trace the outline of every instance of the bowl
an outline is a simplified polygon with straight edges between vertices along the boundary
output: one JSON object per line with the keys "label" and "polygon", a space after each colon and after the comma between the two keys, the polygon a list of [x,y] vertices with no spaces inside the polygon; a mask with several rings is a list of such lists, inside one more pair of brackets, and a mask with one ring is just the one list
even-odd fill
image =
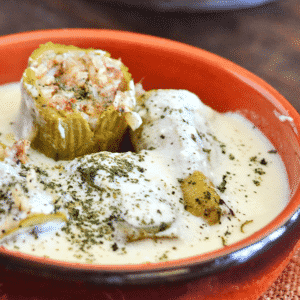
{"label": "bowl", "polygon": [[300,116],[287,100],[273,88],[264,81],[248,71],[230,61],[203,50],[177,42],[152,36],[120,31],[89,29],[61,29],[57,30],[34,31],[0,37],[0,84],[19,81],[26,66],[30,53],[41,44],[49,41],[86,48],[92,47],[107,50],[114,57],[121,57],[124,64],[128,66],[136,82],[142,80],[145,90],[161,88],[187,89],[197,94],[204,102],[219,112],[238,111],[254,123],[269,139],[278,150],[286,166],[292,196],[287,206],[275,219],[262,229],[245,239],[221,249],[200,255],[178,260],[150,264],[130,265],[98,265],[70,263],[32,256],[0,248],[0,263],[5,269],[30,274],[35,276],[97,285],[98,289],[107,288],[132,289],[139,290],[146,300],[149,295],[149,288],[154,289],[162,285],[167,287],[168,295],[179,293],[182,300],[199,294],[207,299],[255,299],[272,283],[287,264],[300,238],[300,141],[298,135],[300,131]]}

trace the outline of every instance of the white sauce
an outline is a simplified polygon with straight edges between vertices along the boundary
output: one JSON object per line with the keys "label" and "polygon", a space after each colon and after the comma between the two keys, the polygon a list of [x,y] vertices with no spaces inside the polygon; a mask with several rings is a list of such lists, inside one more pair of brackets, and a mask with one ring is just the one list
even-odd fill
{"label": "white sauce", "polygon": [[[159,137],[163,134],[165,143],[178,143],[176,147],[164,147],[153,150],[141,150],[140,154],[115,154],[118,158],[127,159],[131,165],[139,166],[128,176],[116,176],[110,181],[107,171],[102,169],[91,176],[94,184],[104,187],[106,198],[95,189],[91,189],[89,197],[92,200],[89,211],[79,202],[72,204],[72,198],[68,190],[68,180],[73,179],[71,190],[77,193],[76,197],[83,200],[88,198],[84,191],[88,184],[80,182],[81,175],[78,171],[78,166],[88,169],[93,165],[88,159],[98,157],[106,153],[84,157],[84,164],[78,160],[64,164],[67,171],[62,173],[58,168],[48,171],[53,180],[64,183],[58,193],[76,212],[86,217],[88,213],[98,213],[97,218],[102,220],[110,215],[112,204],[122,208],[122,218],[134,226],[140,226],[141,218],[148,224],[160,225],[161,220],[156,213],[158,209],[164,212],[163,220],[172,223],[171,227],[160,234],[176,235],[177,239],[159,239],[155,241],[150,239],[126,244],[121,237],[114,237],[108,234],[106,238],[94,238],[102,243],[88,243],[82,252],[80,248],[84,242],[82,235],[74,223],[70,228],[71,235],[66,229],[42,235],[37,239],[30,235],[4,244],[6,248],[36,255],[69,261],[103,264],[133,264],[183,258],[207,252],[223,247],[222,243],[231,244],[252,234],[266,225],[282,211],[289,199],[289,188],[285,168],[278,154],[267,152],[275,149],[266,138],[248,121],[238,114],[230,113],[223,115],[216,114],[208,108],[192,100],[190,104],[183,117],[189,120],[185,128],[186,138],[194,135],[192,123],[197,123],[209,130],[218,141],[211,150],[211,163],[198,153],[196,149],[209,147],[211,141],[196,139],[181,141],[177,138],[183,133],[167,135],[173,127],[172,120],[165,118],[163,126],[157,126],[151,142],[155,143],[155,134]],[[178,178],[182,178],[199,166],[204,174],[210,177],[215,186],[220,186],[226,176],[226,189],[220,196],[234,212],[236,217],[223,216],[220,224],[209,226],[201,219],[184,210],[180,199],[182,195]],[[20,102],[20,95],[18,83],[1,87],[0,100],[0,126],[1,130],[0,142],[9,145],[13,143],[11,122],[15,119]],[[60,165],[31,149],[29,149],[30,161],[43,168]],[[135,208],[136,201],[133,194],[146,198],[147,190],[152,196],[141,210]],[[200,107],[204,113],[192,120],[194,106]],[[94,227],[99,230],[98,224],[93,225],[87,221],[84,228],[90,233]],[[107,190],[114,191],[121,186],[120,193],[108,195]],[[241,230],[241,224],[254,220],[243,227],[244,234]],[[106,164],[110,166],[114,163],[107,159]],[[140,184],[134,184],[137,179]],[[190,161],[195,162],[189,166]]]}

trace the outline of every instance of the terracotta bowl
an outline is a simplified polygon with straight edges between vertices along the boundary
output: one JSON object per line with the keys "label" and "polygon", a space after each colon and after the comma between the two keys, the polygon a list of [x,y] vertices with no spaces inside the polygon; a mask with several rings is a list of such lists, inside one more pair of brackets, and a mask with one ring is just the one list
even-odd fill
{"label": "terracotta bowl", "polygon": [[[98,288],[111,287],[125,288],[130,286],[140,290],[160,284],[167,286],[170,296],[176,289],[183,299],[196,294],[209,299],[256,299],[285,267],[300,237],[300,149],[299,145],[300,117],[296,111],[286,99],[264,81],[236,64],[206,51],[180,43],[155,37],[133,33],[105,30],[73,29],[55,30],[31,32],[0,37],[0,84],[18,81],[27,64],[28,58],[33,50],[43,43],[50,41],[57,43],[70,44],[85,48],[93,47],[107,50],[115,57],[121,57],[124,64],[128,66],[136,82],[143,80],[144,89],[163,88],[178,88],[187,89],[195,93],[208,105],[220,112],[231,111],[239,111],[264,132],[278,150],[286,166],[291,190],[291,198],[284,211],[265,227],[244,240],[218,250],[201,255],[174,261],[135,265],[98,265],[78,264],[41,258],[10,251],[0,248],[0,263],[6,268],[38,275],[79,282],[97,283]],[[291,118],[279,119],[280,114]],[[184,287],[184,293],[178,291]]]}

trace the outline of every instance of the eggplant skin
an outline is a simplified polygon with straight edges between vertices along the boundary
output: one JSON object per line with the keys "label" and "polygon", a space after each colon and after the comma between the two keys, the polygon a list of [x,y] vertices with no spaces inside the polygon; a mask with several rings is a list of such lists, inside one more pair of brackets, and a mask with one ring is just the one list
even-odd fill
{"label": "eggplant skin", "polygon": [[220,218],[222,214],[222,210],[220,207],[220,197],[216,191],[213,185],[206,177],[201,171],[196,171],[188,177],[183,180],[181,184],[181,188],[183,193],[184,202],[184,206],[187,211],[196,216],[202,218],[210,225],[218,224],[220,222]]}
{"label": "eggplant skin", "polygon": [[[21,82],[22,106],[22,112],[20,111],[16,126],[18,134],[16,134],[18,138],[24,138],[32,140],[31,146],[47,156],[55,160],[70,160],[83,155],[100,151],[118,151],[121,140],[128,126],[126,118],[131,112],[131,108],[123,111],[121,107],[117,107],[110,102],[105,104],[105,108],[99,112],[93,114],[93,125],[84,115],[82,111],[78,110],[79,105],[74,109],[58,109],[56,104],[53,105],[48,98],[45,98],[42,92],[40,78],[37,74],[37,69],[43,61],[44,57],[53,52],[58,55],[73,53],[82,53],[89,54],[96,53],[96,57],[108,59],[120,66],[121,81],[118,88],[119,93],[125,97],[129,95],[134,97],[134,89],[132,92],[132,79],[127,67],[118,60],[110,59],[110,54],[104,51],[95,49],[83,49],[73,46],[68,46],[56,44],[49,42],[41,46],[33,52],[29,59],[28,67],[24,72]],[[101,99],[97,99],[92,97],[91,103],[102,105]],[[82,100],[87,101],[91,99],[81,95],[77,103],[81,103]],[[99,86],[99,90],[107,92],[107,86]],[[81,91],[82,86],[75,86],[76,92]],[[56,88],[61,88],[61,84],[57,84]],[[86,86],[89,86],[88,80]]]}

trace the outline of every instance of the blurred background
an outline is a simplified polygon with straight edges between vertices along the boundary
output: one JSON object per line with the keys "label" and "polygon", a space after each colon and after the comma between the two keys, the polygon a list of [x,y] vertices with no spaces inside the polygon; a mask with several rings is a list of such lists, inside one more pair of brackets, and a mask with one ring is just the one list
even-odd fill
{"label": "blurred background", "polygon": [[300,110],[300,67],[300,2],[296,0],[281,0],[275,1],[261,0],[251,1],[231,0],[225,1],[203,0],[58,0],[0,0],[0,35],[4,35],[26,31],[55,28],[97,28],[116,29],[149,34],[183,42],[212,52],[228,59],[248,69],[268,82],[287,98],[299,112]]}
{"label": "blurred background", "polygon": [[[112,29],[143,33],[175,40],[195,46],[217,54],[242,66],[260,77],[269,83],[290,101],[295,108],[300,112],[300,0],[279,0],[275,1],[267,0],[230,0],[224,1],[218,0],[59,0],[0,0],[0,35],[4,35],[35,30],[59,28],[93,28]],[[259,300],[274,299],[269,297],[278,284],[284,281],[288,273],[283,273],[282,277],[274,283],[271,290]],[[299,273],[300,267],[299,255],[287,267]],[[290,287],[286,285],[280,285],[282,298],[289,297]],[[18,296],[0,299],[37,299],[29,292],[29,296],[25,298],[23,290]],[[9,294],[14,290],[5,291],[5,284],[1,284],[7,276],[3,275],[0,281],[0,289]],[[293,281],[299,290],[300,277],[294,277]],[[62,298],[69,299],[69,291],[66,287]],[[40,287],[45,288],[45,281],[40,281]],[[51,294],[51,284],[45,292]],[[42,299],[52,299],[50,296]]]}

